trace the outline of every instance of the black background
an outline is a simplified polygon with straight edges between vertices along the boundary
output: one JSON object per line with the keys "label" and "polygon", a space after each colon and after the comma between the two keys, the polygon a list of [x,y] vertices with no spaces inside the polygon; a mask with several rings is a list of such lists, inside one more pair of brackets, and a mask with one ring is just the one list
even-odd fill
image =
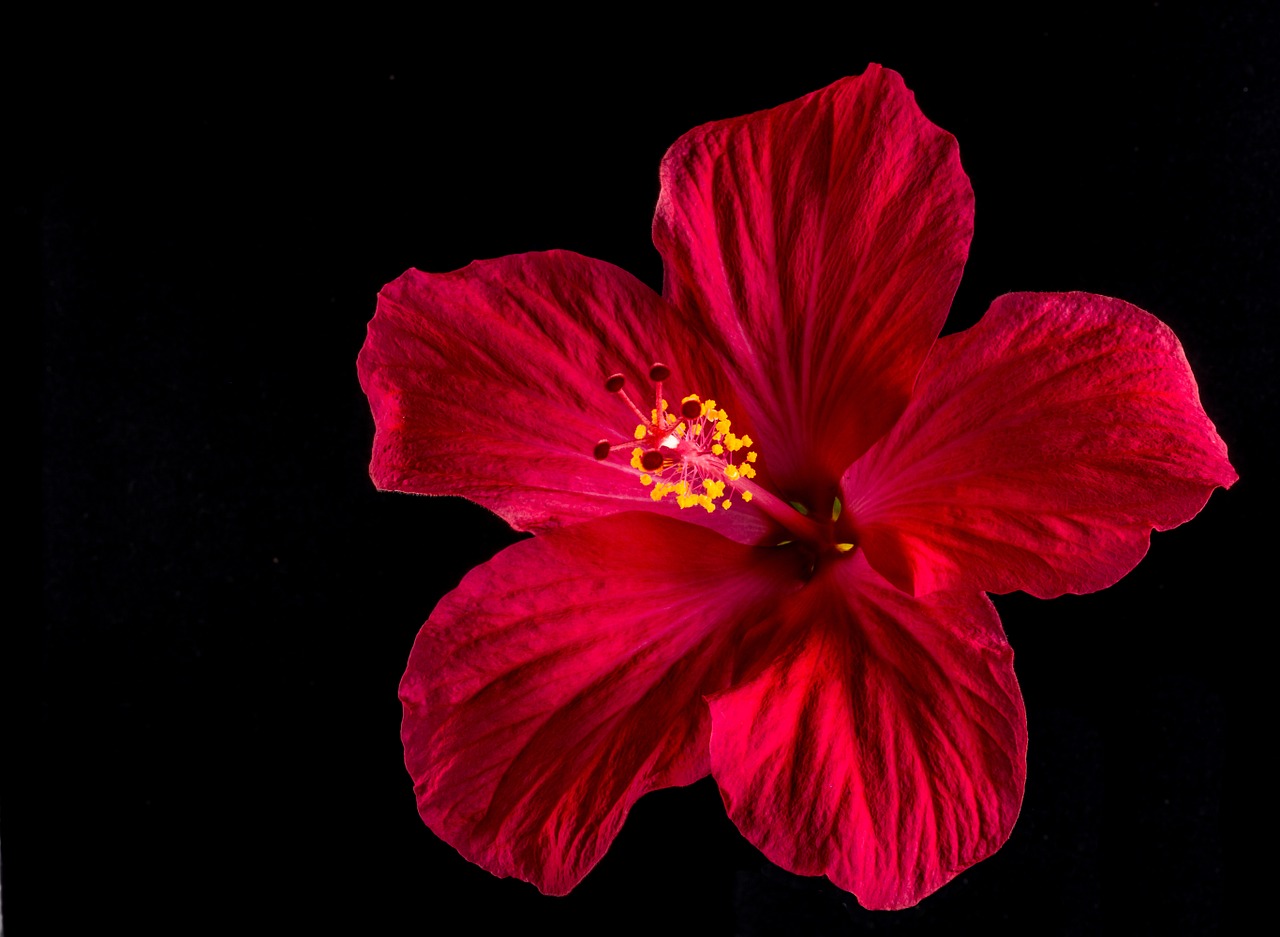
{"label": "black background", "polygon": [[[1269,688],[1267,593],[1274,574],[1276,191],[1280,146],[1276,16],[1252,12],[1188,13],[1149,3],[1106,15],[939,22],[927,14],[758,23],[702,30],[663,10],[578,38],[593,22],[388,23],[366,35],[337,24],[322,41],[296,30],[269,37],[248,23],[197,53],[190,41],[99,43],[83,23],[74,46],[43,49],[15,76],[18,246],[12,311],[41,323],[41,613],[10,611],[3,660],[3,911],[10,934],[53,933],[115,920],[131,933],[185,933],[218,927],[361,932],[743,933],[1094,933],[1108,926],[1157,933],[1218,933],[1253,889],[1236,836],[1272,822],[1257,805],[1268,784],[1253,754],[1275,736],[1255,724]],[[612,261],[660,288],[660,262],[648,239],[663,150],[695,124],[779,104],[864,69],[869,60],[900,70],[928,118],[955,134],[976,194],[976,236],[948,330],[968,326],[1004,291],[1080,289],[1122,297],[1157,314],[1177,332],[1242,481],[1182,529],[1155,535],[1147,560],[1112,590],[1049,602],[998,596],[1029,711],[1029,775],[1022,815],[1007,846],[910,911],[872,914],[823,880],[801,879],[770,866],[729,824],[711,781],[643,798],[605,859],[569,898],[553,899],[469,865],[419,823],[398,740],[397,682],[418,626],[459,577],[516,538],[501,521],[466,502],[375,493],[366,473],[372,427],[354,365],[378,287],[410,266],[442,272],[486,256],[560,247]],[[19,512],[33,495],[21,482],[9,490]],[[26,448],[10,433],[10,465],[21,466]]]}

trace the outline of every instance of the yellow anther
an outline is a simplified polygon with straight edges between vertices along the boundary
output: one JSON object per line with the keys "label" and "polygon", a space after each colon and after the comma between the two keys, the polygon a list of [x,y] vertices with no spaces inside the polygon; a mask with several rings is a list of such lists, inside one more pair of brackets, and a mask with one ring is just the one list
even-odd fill
{"label": "yellow anther", "polygon": [[842,553],[846,553],[854,549],[855,544],[849,543],[840,543],[836,545],[836,549]]}
{"label": "yellow anther", "polygon": [[[642,422],[635,427],[636,448],[632,451],[630,462],[654,503],[672,495],[680,508],[701,507],[712,514],[718,509],[728,510],[733,504],[731,486],[739,480],[755,478],[757,453],[746,450],[754,444],[750,436],[733,434],[730,416],[712,399],[702,400],[696,393],[679,398],[679,408],[672,414],[668,400],[659,399],[651,412],[653,420],[647,421],[638,413]],[[754,495],[743,490],[742,501],[751,502]],[[734,452],[743,452],[734,465]]]}

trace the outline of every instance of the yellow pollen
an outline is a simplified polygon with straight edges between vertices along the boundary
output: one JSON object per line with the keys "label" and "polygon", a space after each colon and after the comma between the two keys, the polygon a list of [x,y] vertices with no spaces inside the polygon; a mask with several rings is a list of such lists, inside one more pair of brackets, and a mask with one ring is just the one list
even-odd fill
{"label": "yellow pollen", "polygon": [[836,545],[836,549],[842,553],[846,553],[854,549],[855,544],[849,543],[840,543]]}
{"label": "yellow pollen", "polygon": [[[709,513],[732,508],[735,482],[756,477],[755,463],[758,457],[754,451],[746,451],[754,444],[750,436],[734,434],[728,413],[713,399],[702,400],[696,393],[679,398],[678,410],[670,412],[668,400],[659,399],[651,412],[653,420],[636,424],[634,435],[637,445],[631,452],[630,463],[652,501],[659,502],[671,495],[679,508],[701,507]],[[658,461],[648,451],[654,450],[662,456],[661,466],[646,467],[645,460]],[[739,491],[744,502],[751,502],[754,496],[748,491]]]}

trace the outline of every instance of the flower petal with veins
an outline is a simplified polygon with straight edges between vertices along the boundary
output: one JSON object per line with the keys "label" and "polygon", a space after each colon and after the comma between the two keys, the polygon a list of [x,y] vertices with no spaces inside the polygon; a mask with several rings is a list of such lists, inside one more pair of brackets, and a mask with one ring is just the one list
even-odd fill
{"label": "flower petal with veins", "polygon": [[745,396],[742,411],[757,431],[763,459],[787,498],[830,505],[840,473],[893,424],[906,405],[921,364],[941,329],[960,278],[972,233],[973,196],[954,138],[925,119],[898,74],[872,65],[867,72],[771,110],[701,126],[682,136],[664,156],[652,237],[664,260],[666,298],[689,317]]}
{"label": "flower petal with veins", "polygon": [[1196,384],[1176,336],[1156,318],[1121,300],[1084,293],[1019,293],[1000,297],[976,326],[940,340],[921,373],[916,396],[891,433],[848,470],[842,482],[845,509],[857,542],[877,569],[899,587],[918,594],[959,587],[1005,593],[1019,589],[1041,597],[1093,591],[1111,585],[1131,569],[1147,551],[1151,530],[1175,527],[1199,513],[1215,486],[1229,487],[1236,479],[1223,443],[1200,404]]}
{"label": "flower petal with veins", "polygon": [[800,585],[798,558],[789,551],[743,546],[682,520],[629,512],[563,528],[515,544],[472,572],[438,605],[420,632],[401,685],[404,746],[422,817],[429,827],[469,859],[496,874],[518,876],[550,894],[566,894],[603,855],[637,797],[650,790],[689,783],[708,774],[708,711],[702,696],[728,687],[740,643],[777,600]]}
{"label": "flower petal with veins", "polygon": [[[630,413],[603,386],[607,375],[623,371],[640,387],[653,361],[662,359],[674,369],[676,385],[732,400],[714,360],[688,341],[675,313],[661,298],[619,267],[562,250],[481,261],[449,274],[427,274],[413,269],[383,288],[357,365],[362,385],[369,399],[376,427],[370,473],[379,488],[425,494],[465,496],[496,512],[518,530],[534,531],[622,511],[660,511],[625,460],[597,461],[592,450],[601,438],[626,438],[636,424]],[[757,542],[772,529],[765,518],[745,504],[744,509],[714,521],[717,531],[745,542]]]}
{"label": "flower petal with veins", "polygon": [[972,864],[996,851],[1007,839],[1020,810],[1026,771],[1026,717],[1012,664],[1013,656],[991,602],[981,593],[947,593],[914,600],[885,581],[860,556],[835,565],[782,605],[775,655],[744,682],[709,699],[712,715],[711,766],[731,820],[773,862],[804,875],[824,874],[870,909],[890,909],[911,906]]}

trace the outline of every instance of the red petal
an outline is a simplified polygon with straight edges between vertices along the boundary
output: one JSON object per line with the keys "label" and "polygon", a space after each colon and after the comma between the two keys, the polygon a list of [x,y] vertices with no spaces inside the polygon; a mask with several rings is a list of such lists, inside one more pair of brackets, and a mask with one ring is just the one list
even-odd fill
{"label": "red petal", "polygon": [[972,193],[953,138],[926,120],[896,73],[873,66],[865,73],[771,110],[698,127],[675,142],[664,159],[653,236],[665,262],[665,296],[692,319],[720,355],[747,404],[763,461],[788,497],[830,506],[839,475],[903,412],[919,368],[942,325],[960,277],[972,231]]}
{"label": "red petal", "polygon": [[1007,840],[1019,811],[1025,779],[1026,720],[1008,646],[994,608],[982,593],[950,593],[915,600],[889,585],[858,555],[819,576],[786,603],[782,616],[792,638],[777,657],[745,683],[709,699],[712,715],[711,764],[729,814],[740,830],[773,862],[800,874],[825,874],[871,909],[903,908],[916,903],[969,866],[991,854]]}
{"label": "red petal", "polygon": [[655,788],[686,784],[706,775],[709,720],[703,695],[728,686],[735,649],[749,626],[764,617],[775,598],[798,585],[798,570],[787,550],[747,548],[704,529],[656,515],[626,514],[558,529],[514,545],[470,573],[437,607],[419,635],[399,691],[404,705],[403,741],[421,815],[431,828],[470,860],[499,875],[514,875],[551,894],[566,894],[604,854],[636,798]]}
{"label": "red petal", "polygon": [[[361,384],[369,398],[376,426],[370,474],[380,488],[427,494],[459,494],[490,508],[518,529],[536,530],[625,510],[676,511],[669,503],[654,504],[629,463],[629,448],[598,462],[592,452],[599,440],[630,441],[638,419],[603,385],[610,373],[625,373],[636,402],[647,412],[653,405],[649,368],[658,359],[673,367],[672,390],[688,386],[708,396],[720,382],[710,357],[691,346],[675,312],[638,280],[610,264],[561,251],[510,256],[477,263],[450,274],[429,274],[411,270],[382,290],[358,364]],[[684,519],[714,525],[724,534],[749,543],[760,538],[769,525],[750,505],[738,504],[734,511]]]}
{"label": "red petal", "polygon": [[1154,317],[1120,300],[1083,293],[1027,294],[1001,296],[973,329],[941,339],[922,371],[915,399],[892,432],[849,469],[844,479],[844,502],[858,543],[881,574],[915,594],[962,587],[1004,592],[1020,589],[1042,597],[1100,589],[1117,581],[1146,554],[1151,529],[1169,529],[1196,515],[1215,486],[1229,486],[1236,480],[1223,443],[1201,406],[1189,366],[1174,334]]}

